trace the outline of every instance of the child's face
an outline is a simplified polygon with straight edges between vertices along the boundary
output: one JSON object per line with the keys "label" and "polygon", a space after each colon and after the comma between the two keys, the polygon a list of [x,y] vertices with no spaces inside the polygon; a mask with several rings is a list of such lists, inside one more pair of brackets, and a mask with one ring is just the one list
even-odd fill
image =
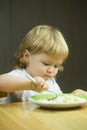
{"label": "child's face", "polygon": [[35,55],[29,54],[29,57],[27,57],[28,64],[26,68],[27,72],[31,75],[35,77],[35,76],[39,76],[45,79],[46,80],[50,78],[55,77],[58,71],[58,66],[60,65],[59,61],[58,61],[53,57],[44,53],[39,54]]}

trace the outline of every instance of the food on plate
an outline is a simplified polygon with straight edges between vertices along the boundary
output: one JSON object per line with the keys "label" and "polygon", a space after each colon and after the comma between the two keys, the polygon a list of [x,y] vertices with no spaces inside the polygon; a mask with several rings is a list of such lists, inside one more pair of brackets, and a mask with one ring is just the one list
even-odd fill
{"label": "food on plate", "polygon": [[49,99],[45,98],[40,99],[42,98],[38,99],[38,102],[42,103],[46,103],[57,104],[68,104],[77,103],[86,102],[86,99],[79,96],[74,95],[70,94],[62,94],[58,96],[56,96],[58,97],[52,100],[47,100]]}

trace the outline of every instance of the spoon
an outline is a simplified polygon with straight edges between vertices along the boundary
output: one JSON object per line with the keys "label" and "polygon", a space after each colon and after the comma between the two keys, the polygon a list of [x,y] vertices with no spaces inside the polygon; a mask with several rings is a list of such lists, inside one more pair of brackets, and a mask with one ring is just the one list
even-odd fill
{"label": "spoon", "polygon": [[[54,92],[50,90],[47,91],[49,92],[55,96],[53,96],[46,99],[51,100],[52,100],[57,98],[57,94]],[[25,72],[27,78],[29,78],[32,82],[36,84],[36,82],[35,78],[34,78],[27,73]]]}

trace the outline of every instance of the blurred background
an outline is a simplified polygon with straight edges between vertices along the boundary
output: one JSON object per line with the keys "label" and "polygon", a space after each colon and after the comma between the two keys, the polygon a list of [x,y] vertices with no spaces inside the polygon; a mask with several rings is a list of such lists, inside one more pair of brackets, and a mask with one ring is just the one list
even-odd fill
{"label": "blurred background", "polygon": [[45,24],[54,26],[58,28],[62,32],[69,47],[70,51],[69,57],[68,58],[64,64],[64,70],[63,72],[59,72],[57,76],[57,81],[61,88],[63,92],[70,92],[77,88],[81,88],[82,89],[87,90],[87,78],[86,80],[87,72],[87,58],[86,60],[87,52],[87,2],[84,0],[0,0],[0,74],[5,73],[11,70],[12,61],[14,54],[17,50],[22,39],[31,28],[37,25],[41,24]]}

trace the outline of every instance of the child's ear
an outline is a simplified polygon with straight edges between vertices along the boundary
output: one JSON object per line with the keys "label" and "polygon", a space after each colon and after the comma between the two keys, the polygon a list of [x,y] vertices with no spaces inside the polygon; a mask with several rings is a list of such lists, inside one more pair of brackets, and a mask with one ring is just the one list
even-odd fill
{"label": "child's ear", "polygon": [[25,57],[29,57],[30,53],[28,50],[25,50],[24,55]]}
{"label": "child's ear", "polygon": [[27,50],[26,49],[23,55],[24,58],[27,63],[29,62],[29,60],[30,52]]}

